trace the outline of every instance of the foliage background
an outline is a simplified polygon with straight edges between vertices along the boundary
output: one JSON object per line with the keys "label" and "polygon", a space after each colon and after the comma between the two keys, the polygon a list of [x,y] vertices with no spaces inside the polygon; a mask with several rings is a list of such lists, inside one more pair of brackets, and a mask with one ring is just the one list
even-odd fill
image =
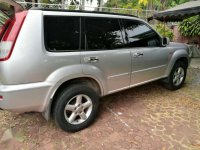
{"label": "foliage background", "polygon": [[174,35],[173,34],[172,30],[168,27],[167,26],[167,25],[162,24],[164,23],[158,23],[155,27],[155,28],[157,31],[158,32],[164,37],[168,37],[170,40],[171,42],[172,40]]}
{"label": "foliage background", "polygon": [[182,21],[179,25],[179,30],[182,35],[185,36],[189,37],[190,36],[200,36],[200,15],[196,15],[198,16],[191,17]]}

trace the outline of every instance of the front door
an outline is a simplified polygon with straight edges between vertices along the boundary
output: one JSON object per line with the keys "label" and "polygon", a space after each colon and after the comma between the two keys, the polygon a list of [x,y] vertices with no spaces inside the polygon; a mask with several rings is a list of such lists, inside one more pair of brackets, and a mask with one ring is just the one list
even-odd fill
{"label": "front door", "polygon": [[130,48],[131,54],[132,63],[131,72],[131,86],[132,86],[143,83],[163,77],[167,68],[168,60],[168,52],[167,47],[165,47],[161,46],[161,39],[159,35],[150,27],[144,23],[139,21],[127,20],[123,20],[124,32],[125,46]]}
{"label": "front door", "polygon": [[134,85],[149,81],[157,79],[163,77],[167,68],[168,56],[167,51],[165,48],[161,47],[152,47],[150,48],[140,48],[132,49],[131,53],[132,57],[132,66],[131,81],[131,85]]}

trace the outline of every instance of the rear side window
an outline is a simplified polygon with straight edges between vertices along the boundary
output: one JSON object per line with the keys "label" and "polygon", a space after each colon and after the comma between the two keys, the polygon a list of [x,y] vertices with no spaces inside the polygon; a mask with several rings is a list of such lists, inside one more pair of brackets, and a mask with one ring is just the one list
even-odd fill
{"label": "rear side window", "polygon": [[86,41],[86,49],[89,50],[105,50],[121,48],[123,47],[123,40],[119,22],[118,19],[106,18],[97,18],[87,17],[89,18],[85,18],[85,23]]}
{"label": "rear side window", "polygon": [[123,35],[124,37],[125,47],[153,47],[160,46],[160,36],[159,38],[158,34],[145,24],[142,23],[138,21],[128,20],[123,20],[124,30]]}
{"label": "rear side window", "polygon": [[67,51],[75,51],[79,50],[80,31],[80,17],[76,17],[56,16],[45,16],[44,19],[44,30],[45,42],[45,46],[48,51],[60,52]]}

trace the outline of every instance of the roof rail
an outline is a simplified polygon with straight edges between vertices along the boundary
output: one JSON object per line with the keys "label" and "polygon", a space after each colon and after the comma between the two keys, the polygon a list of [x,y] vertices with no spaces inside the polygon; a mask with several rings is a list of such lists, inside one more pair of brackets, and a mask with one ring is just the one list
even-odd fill
{"label": "roof rail", "polygon": [[137,16],[133,15],[124,14],[116,13],[105,12],[93,11],[79,10],[73,10],[59,9],[51,9],[47,8],[49,9],[45,8],[46,9],[42,8],[34,8],[34,7],[29,10],[37,10],[48,11],[52,11],[67,12],[76,12],[85,13],[89,13],[104,14],[116,15],[127,16],[139,18]]}

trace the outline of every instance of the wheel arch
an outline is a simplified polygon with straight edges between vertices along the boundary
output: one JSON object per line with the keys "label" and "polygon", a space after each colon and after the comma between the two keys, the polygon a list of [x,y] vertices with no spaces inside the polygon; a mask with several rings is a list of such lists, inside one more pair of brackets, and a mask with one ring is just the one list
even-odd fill
{"label": "wheel arch", "polygon": [[74,78],[66,81],[59,85],[54,91],[50,98],[49,102],[47,104],[46,108],[43,113],[44,118],[47,120],[49,120],[52,114],[53,107],[57,97],[64,89],[74,84],[85,84],[94,90],[99,96],[103,96],[104,94],[103,88],[97,80],[91,77],[77,77],[79,78]]}
{"label": "wheel arch", "polygon": [[183,62],[186,66],[188,68],[189,63],[187,57],[181,57],[177,59],[175,63],[177,63],[179,61]]}
{"label": "wheel arch", "polygon": [[189,58],[187,53],[184,49],[180,49],[180,50],[175,51],[171,57],[171,59],[169,61],[168,69],[167,69],[165,74],[166,76],[167,77],[168,77],[174,65],[179,61],[182,61],[185,65],[186,63],[186,67],[190,66],[189,65]]}
{"label": "wheel arch", "polygon": [[169,75],[173,67],[176,63],[180,61],[184,63],[186,66],[187,68],[189,64],[189,62],[187,56],[183,56],[179,57],[172,62],[174,63],[171,63],[170,68],[168,71],[167,75]]}
{"label": "wheel arch", "polygon": [[165,74],[166,78],[165,78],[161,81],[165,82],[163,83],[168,82],[169,78],[168,78],[175,64],[180,61],[184,63],[188,69],[189,63],[189,61],[187,55],[183,55],[179,57],[177,57],[171,58],[174,60],[170,62],[172,63],[170,63],[166,72],[166,76]]}

